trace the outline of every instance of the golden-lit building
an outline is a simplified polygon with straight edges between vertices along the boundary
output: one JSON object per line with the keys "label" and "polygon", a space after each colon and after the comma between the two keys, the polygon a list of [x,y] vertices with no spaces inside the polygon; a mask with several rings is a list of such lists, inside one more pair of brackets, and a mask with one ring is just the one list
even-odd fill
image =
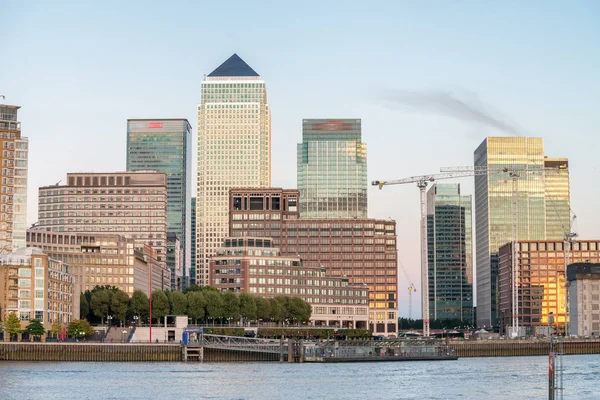
{"label": "golden-lit building", "polygon": [[0,181],[0,254],[4,254],[13,250],[25,247],[25,241],[27,201],[27,175],[28,153],[28,139],[21,136],[21,127],[17,117],[19,106],[0,104],[0,139],[2,174]]}
{"label": "golden-lit building", "polygon": [[544,155],[543,138],[513,137],[487,137],[474,152],[474,167],[488,169],[489,173],[474,176],[475,206],[476,282],[477,326],[497,326],[500,318],[499,296],[498,253],[500,246],[513,239],[513,179],[510,173],[515,173],[516,185],[516,198],[517,240],[562,240],[567,229],[570,215],[569,174],[568,162],[567,158],[549,158]]}
{"label": "golden-lit building", "polygon": [[[149,247],[143,250],[135,248],[135,240],[116,234],[82,234],[46,231],[39,229],[27,230],[27,245],[41,249],[52,258],[66,262],[70,265],[70,271],[74,278],[77,293],[91,290],[96,286],[114,285],[131,296],[135,290],[141,290],[148,294],[150,289],[149,278],[150,271],[149,262]],[[156,262],[152,262],[153,277],[152,290],[161,290],[170,288],[168,269],[164,269]]]}
{"label": "golden-lit building", "polygon": [[[548,317],[551,312],[554,316],[554,322],[557,332],[564,332],[566,321],[568,323],[566,301],[567,303],[565,272],[567,263],[600,262],[600,241],[581,240],[569,244],[555,239],[545,241],[517,241],[518,316],[519,326],[526,327],[548,326]],[[505,330],[507,326],[512,325],[512,296],[513,292],[512,277],[512,243],[510,242],[500,247],[499,254],[499,296],[501,329]],[[565,256],[565,244],[568,250]]]}
{"label": "golden-lit building", "polygon": [[31,319],[39,319],[46,329],[50,329],[52,324],[56,322],[67,324],[75,317],[74,305],[79,303],[79,296],[73,291],[73,276],[69,273],[70,266],[66,263],[53,259],[37,248],[22,248],[8,254],[0,255],[0,318],[3,322],[8,314],[15,313],[19,318],[23,329]]}

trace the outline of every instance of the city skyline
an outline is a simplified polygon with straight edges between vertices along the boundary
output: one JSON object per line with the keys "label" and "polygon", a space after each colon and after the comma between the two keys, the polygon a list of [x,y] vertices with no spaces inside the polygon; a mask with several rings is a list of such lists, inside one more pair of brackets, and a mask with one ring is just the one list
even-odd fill
{"label": "city skyline", "polygon": [[[40,5],[24,11],[9,5],[6,13],[18,17],[7,23],[9,35],[25,30],[26,36],[5,46],[26,57],[26,67],[6,64],[0,67],[0,89],[7,98],[3,103],[23,106],[19,112],[24,134],[31,140],[28,193],[28,224],[37,221],[37,188],[53,184],[71,171],[124,171],[124,154],[110,150],[124,148],[123,128],[127,118],[157,116],[194,118],[194,109],[200,98],[200,81],[215,63],[236,51],[260,71],[269,83],[270,101],[275,108],[273,123],[273,187],[295,187],[295,146],[301,135],[298,125],[302,118],[335,115],[362,118],[365,142],[369,143],[369,179],[392,179],[435,172],[442,166],[471,164],[473,148],[485,137],[503,133],[485,126],[448,117],[448,111],[435,105],[416,110],[415,104],[424,104],[424,95],[408,107],[382,106],[373,90],[394,88],[410,81],[416,90],[453,92],[484,104],[488,102],[512,117],[531,136],[544,136],[547,153],[570,158],[572,207],[579,217],[579,231],[581,238],[593,238],[600,219],[588,198],[597,198],[600,190],[593,182],[598,165],[593,152],[600,144],[596,132],[600,123],[589,105],[597,101],[598,83],[588,58],[599,54],[590,41],[599,28],[591,22],[593,13],[550,5],[543,10],[525,6],[518,14],[512,5],[489,11],[463,5],[441,6],[436,10],[398,5],[376,18],[368,18],[364,38],[355,33],[342,40],[355,40],[363,54],[351,65],[338,68],[340,58],[350,49],[334,37],[326,37],[319,46],[304,46],[296,30],[277,25],[282,40],[290,42],[283,56],[267,41],[276,35],[257,28],[236,30],[231,39],[219,39],[205,48],[201,55],[185,53],[194,35],[174,34],[181,41],[165,52],[185,54],[191,62],[177,70],[163,63],[171,57],[154,57],[156,66],[129,61],[115,69],[108,62],[113,51],[118,53],[129,47],[114,41],[114,36],[98,36],[102,29],[85,16],[75,22],[91,29],[75,36],[73,27],[42,37],[40,33],[77,13],[77,8],[69,10],[59,4],[52,10]],[[380,194],[373,187],[369,191],[370,218],[394,217],[398,224],[400,258],[417,284],[419,273],[418,234],[418,197],[415,188],[390,188]],[[331,22],[330,29],[339,29],[345,17],[359,17],[351,4],[347,9],[334,11],[326,6],[315,22]],[[392,28],[394,10],[416,20],[428,17],[441,24],[424,37],[422,29],[409,21]],[[481,30],[498,47],[473,37],[466,39],[460,33],[443,31],[454,23],[470,24],[471,31]],[[406,48],[397,57],[386,51],[387,41],[376,42],[374,37],[385,37],[386,31],[393,37],[411,37],[400,42]],[[542,17],[561,22],[531,33],[530,19],[539,22]],[[503,38],[494,36],[505,18],[517,18]],[[91,54],[81,43],[90,36],[99,42]],[[401,290],[401,315],[407,315],[407,294]],[[94,16],[99,21],[116,15],[102,9]],[[206,31],[225,32],[214,22],[208,21]],[[467,193],[473,193],[471,179],[461,181]],[[97,109],[102,109],[102,122],[85,125],[86,121],[96,121]],[[116,19],[116,31],[124,29],[125,19]],[[303,34],[311,23],[305,20],[300,22]],[[308,42],[322,30],[301,37]],[[151,21],[156,10],[148,9],[145,14]],[[175,83],[176,90],[166,91],[167,83]],[[270,10],[269,17],[284,11],[277,8]],[[454,18],[444,24],[443,17],[449,13]],[[140,49],[156,55],[152,46]],[[161,76],[163,67],[174,74]],[[240,13],[233,16],[234,21],[247,16]],[[70,55],[69,63],[62,62],[65,53]],[[567,73],[568,69],[577,70],[577,77]],[[247,34],[254,30],[261,41]],[[359,86],[346,88],[360,79]],[[179,6],[166,12],[182,11]]]}

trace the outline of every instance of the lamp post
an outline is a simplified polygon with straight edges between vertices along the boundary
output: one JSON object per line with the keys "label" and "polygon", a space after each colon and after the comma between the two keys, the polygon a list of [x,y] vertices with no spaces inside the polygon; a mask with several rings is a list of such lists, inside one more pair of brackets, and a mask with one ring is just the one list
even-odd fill
{"label": "lamp post", "polygon": [[107,324],[109,328],[111,325],[111,320],[114,318],[110,315],[108,315],[107,318]]}
{"label": "lamp post", "polygon": [[133,317],[134,322],[134,326],[137,326],[138,321],[138,317],[139,316],[135,315]]}

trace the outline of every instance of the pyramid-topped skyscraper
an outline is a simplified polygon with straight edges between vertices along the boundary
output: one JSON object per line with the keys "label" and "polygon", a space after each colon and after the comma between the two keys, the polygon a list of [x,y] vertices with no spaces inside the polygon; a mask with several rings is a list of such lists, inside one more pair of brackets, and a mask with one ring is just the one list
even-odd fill
{"label": "pyramid-topped skyscraper", "polygon": [[208,260],[221,245],[229,230],[229,200],[228,193],[230,188],[249,187],[265,188],[271,186],[271,121],[265,83],[259,75],[243,60],[236,54],[234,54],[203,79],[201,93],[201,102],[198,106],[198,158],[197,171],[196,230],[197,234],[195,283],[202,285],[209,285]]}

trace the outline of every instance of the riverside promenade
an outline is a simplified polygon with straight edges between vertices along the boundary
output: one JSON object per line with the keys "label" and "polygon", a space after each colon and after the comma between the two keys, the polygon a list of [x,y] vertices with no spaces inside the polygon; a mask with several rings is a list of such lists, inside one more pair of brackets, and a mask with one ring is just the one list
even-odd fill
{"label": "riverside promenade", "polygon": [[[195,361],[219,362],[236,361],[262,361],[277,362],[285,360],[274,351],[257,348],[245,350],[239,346],[231,347],[223,346],[217,347],[203,346],[199,344],[187,346],[177,343],[170,344],[158,343],[54,343],[19,342],[0,342],[0,361],[80,361],[95,362],[110,361],[151,362],[186,361],[188,352],[201,349],[202,357],[194,358]],[[483,340],[481,341],[456,341],[448,343],[448,348],[451,354],[460,358],[473,357],[541,356],[549,353],[550,345],[548,340]],[[563,354],[600,354],[600,339],[571,339],[562,341]],[[382,345],[373,342],[374,348]],[[286,342],[285,349],[290,346]],[[287,362],[287,349],[285,359]]]}

